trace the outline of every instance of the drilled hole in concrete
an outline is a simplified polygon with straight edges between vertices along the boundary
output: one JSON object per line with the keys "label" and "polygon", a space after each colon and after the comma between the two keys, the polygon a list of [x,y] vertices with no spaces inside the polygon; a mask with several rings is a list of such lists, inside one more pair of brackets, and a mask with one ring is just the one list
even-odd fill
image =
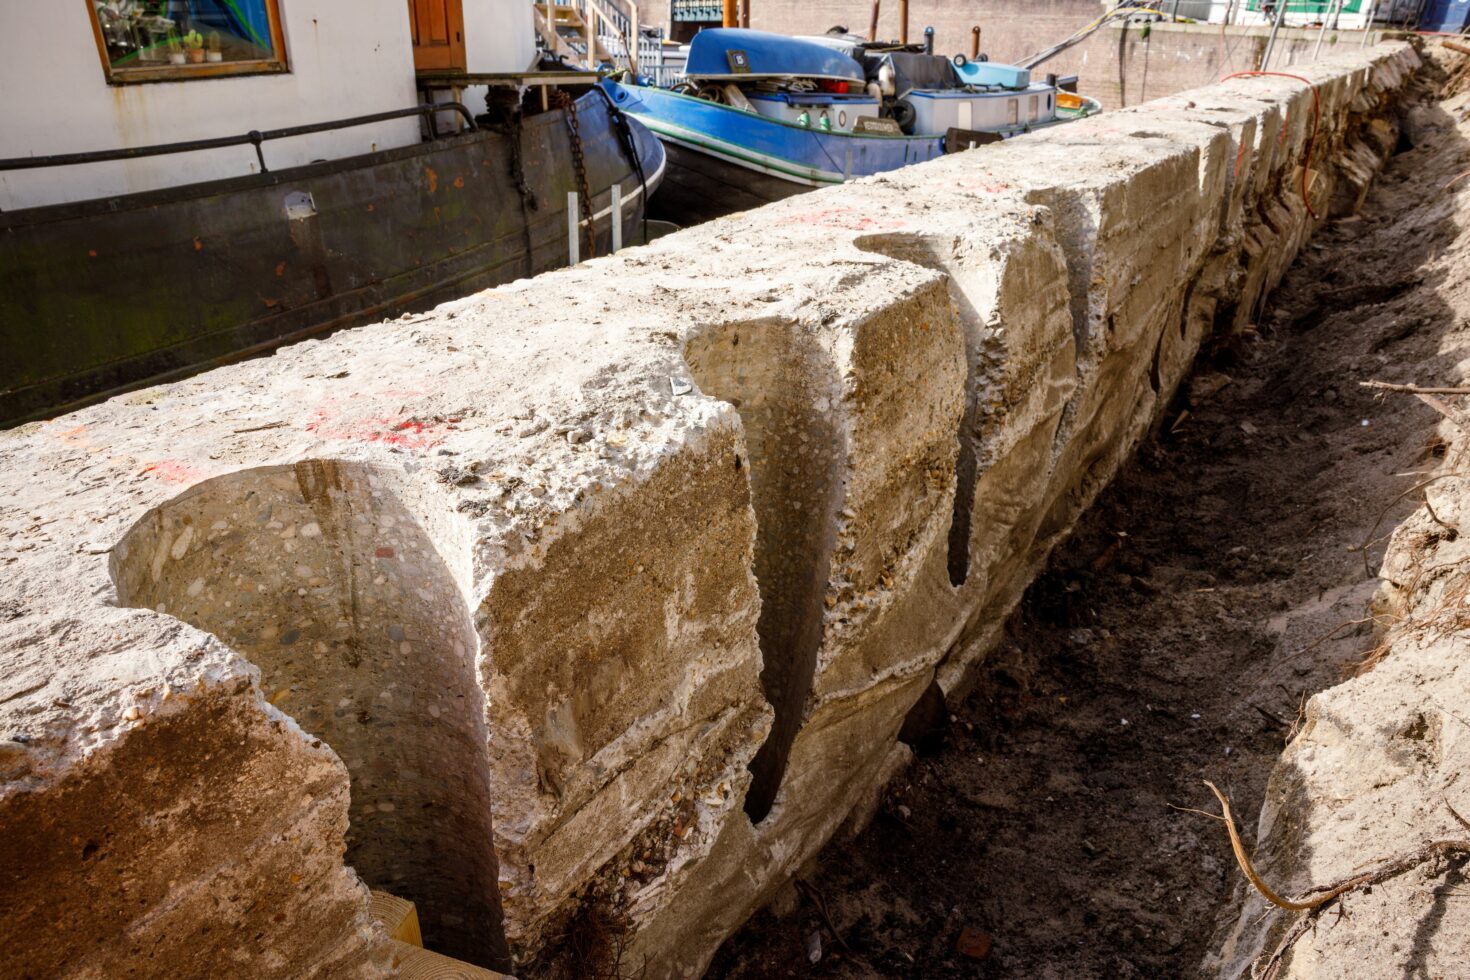
{"label": "drilled hole in concrete", "polygon": [[1094,262],[1098,237],[1099,217],[1098,205],[1085,195],[1063,188],[1052,188],[1045,191],[1029,192],[1026,196],[1027,203],[1048,207],[1053,213],[1056,240],[1066,258],[1069,299],[1079,370],[1093,346],[1094,331],[1092,324],[1101,319],[1102,313],[1093,289]]}
{"label": "drilled hole in concrete", "polygon": [[841,466],[847,437],[836,421],[841,392],[836,365],[816,337],[798,324],[773,320],[710,326],[687,343],[684,358],[702,391],[736,406],[744,427],[757,532],[755,571],[762,605],[757,629],[763,660],[761,683],[775,714],[771,733],[750,764],[753,780],[744,805],[752,821],[764,820],[774,802],[811,688],[822,637],[824,601],[837,534]]}
{"label": "drilled hole in concrete", "polygon": [[423,527],[392,490],[390,480],[369,468],[327,461],[251,470],[207,481],[144,516],[112,552],[111,569],[122,604],[166,613],[217,636],[260,668],[265,697],[336,751],[351,773],[351,799],[347,859],[365,883],[416,902],[426,945],[458,958],[493,967],[505,962],[491,824],[484,703],[474,672],[476,636],[460,589]]}

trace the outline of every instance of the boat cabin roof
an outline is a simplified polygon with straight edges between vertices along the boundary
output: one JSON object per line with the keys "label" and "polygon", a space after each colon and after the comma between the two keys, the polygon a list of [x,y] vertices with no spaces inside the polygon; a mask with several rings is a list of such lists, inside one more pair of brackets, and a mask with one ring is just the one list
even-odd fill
{"label": "boat cabin roof", "polygon": [[723,80],[744,81],[765,78],[811,78],[852,82],[862,85],[865,80],[862,67],[851,57],[838,50],[810,41],[767,32],[736,28],[716,28],[700,31],[691,41],[686,67],[686,76],[695,80]]}
{"label": "boat cabin roof", "polygon": [[1026,69],[1000,63],[984,61],[970,61],[960,65],[955,65],[955,69],[963,83],[967,85],[988,86],[994,85],[1009,89],[1026,89],[1030,84],[1030,72]]}

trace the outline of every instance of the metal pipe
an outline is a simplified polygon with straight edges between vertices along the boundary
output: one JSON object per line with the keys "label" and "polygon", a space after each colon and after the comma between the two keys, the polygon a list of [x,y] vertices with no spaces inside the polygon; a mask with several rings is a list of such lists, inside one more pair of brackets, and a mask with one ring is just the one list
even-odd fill
{"label": "metal pipe", "polygon": [[1319,59],[1321,50],[1329,25],[1333,18],[1333,12],[1340,4],[1341,0],[1331,0],[1325,13],[1323,21],[1314,49],[1312,60],[1314,62]]}
{"label": "metal pipe", "polygon": [[1372,33],[1374,20],[1378,5],[1377,0],[1373,0],[1368,9],[1367,17],[1364,26],[1364,32],[1361,44],[1362,47],[1366,48],[1368,44],[1369,38]]}
{"label": "metal pipe", "polygon": [[979,57],[981,37],[981,27],[977,25],[972,27],[971,37],[970,60],[977,61]]}
{"label": "metal pipe", "polygon": [[909,0],[900,0],[900,44],[906,45],[908,41],[909,15]]}
{"label": "metal pipe", "polygon": [[1178,13],[1180,2],[1180,0],[1174,0],[1171,15],[1171,23],[1178,23]]}
{"label": "metal pipe", "polygon": [[925,41],[924,44],[925,53],[931,55],[934,53],[934,30],[932,26],[926,26],[924,32]]}
{"label": "metal pipe", "polygon": [[636,0],[630,0],[631,20],[632,27],[631,32],[632,36],[628,54],[630,71],[634,78],[638,78],[638,57],[641,40],[641,30],[638,5]]}
{"label": "metal pipe", "polygon": [[585,35],[586,55],[585,66],[590,70],[595,70],[597,64],[596,55],[596,29],[597,11],[593,3],[587,2],[584,9],[585,14],[584,31]]}
{"label": "metal pipe", "polygon": [[751,0],[742,0],[741,5],[741,27],[749,29],[750,25],[750,14]]}
{"label": "metal pipe", "polygon": [[433,119],[435,114],[442,111],[459,112],[469,130],[476,129],[472,113],[459,102],[424,103],[409,108],[344,119],[230,136],[147,146],[40,156],[0,159],[0,171],[16,170],[132,159],[177,153],[251,144],[259,148],[262,142],[363,125],[416,115],[428,118],[431,132],[437,133]]}
{"label": "metal pipe", "polygon": [[726,28],[737,27],[739,23],[738,14],[738,0],[723,0],[722,21],[722,26]]}
{"label": "metal pipe", "polygon": [[1277,36],[1284,19],[1288,0],[1277,0],[1276,17],[1274,21],[1265,46],[1259,70],[1264,71],[1268,68]]}
{"label": "metal pipe", "polygon": [[873,0],[868,41],[876,41],[878,28],[880,8],[880,0]]}

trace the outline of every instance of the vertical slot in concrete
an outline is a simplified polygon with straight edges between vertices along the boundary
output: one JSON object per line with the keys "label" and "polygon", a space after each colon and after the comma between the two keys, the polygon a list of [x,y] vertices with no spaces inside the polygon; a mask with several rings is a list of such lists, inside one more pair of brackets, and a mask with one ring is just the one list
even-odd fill
{"label": "vertical slot in concrete", "polygon": [[982,437],[981,401],[978,392],[984,357],[984,319],[957,280],[952,255],[939,253],[931,240],[921,236],[898,234],[860,237],[854,243],[859,249],[917,265],[944,274],[951,302],[961,323],[966,365],[965,402],[957,434],[956,483],[952,516],[947,545],[947,571],[951,586],[958,588],[966,583],[969,573],[974,499],[979,475],[979,448]]}
{"label": "vertical slot in concrete", "polygon": [[771,732],[751,762],[752,782],[744,808],[754,822],[762,821],[773,807],[812,685],[823,632],[824,603],[836,541],[846,437],[837,420],[842,392],[835,362],[816,336],[799,324],[774,320],[709,326],[686,343],[685,360],[701,390],[736,407],[744,429],[757,531],[755,571],[762,605],[757,627],[763,661],[761,684],[775,715]]}
{"label": "vertical slot in concrete", "polygon": [[363,466],[325,461],[245,471],[205,482],[143,516],[113,551],[111,569],[122,604],[167,614],[217,636],[260,668],[264,697],[334,749],[350,773],[351,800],[346,859],[368,885],[416,902],[426,946],[457,958],[491,967],[508,968],[499,904],[497,864],[492,842],[484,698],[475,675],[476,635],[461,591],[435,544],[381,472]]}

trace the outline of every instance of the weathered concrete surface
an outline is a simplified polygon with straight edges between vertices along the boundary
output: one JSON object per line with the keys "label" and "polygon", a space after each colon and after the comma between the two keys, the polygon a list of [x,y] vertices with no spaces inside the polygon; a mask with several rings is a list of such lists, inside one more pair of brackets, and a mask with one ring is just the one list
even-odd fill
{"label": "weathered concrete surface", "polygon": [[[1,435],[0,655],[5,663],[1,895],[12,914],[0,937],[4,974],[369,975],[389,969],[384,935],[368,921],[365,883],[419,902],[429,945],[470,960],[494,961],[503,935],[525,975],[588,969],[555,940],[585,920],[653,976],[698,974],[719,943],[850,819],[861,821],[877,788],[907,756],[896,733],[925,690],[959,691],[1034,572],[1154,421],[1214,322],[1245,318],[1315,225],[1301,203],[1299,174],[1311,130],[1310,90],[1287,79],[1242,79],[1158,106],[1121,112],[726,219],[626,253],[450,304],[424,317],[366,328]],[[1324,107],[1311,152],[1319,214],[1372,174],[1374,121],[1418,62],[1410,47],[1384,46],[1310,69]]]}

